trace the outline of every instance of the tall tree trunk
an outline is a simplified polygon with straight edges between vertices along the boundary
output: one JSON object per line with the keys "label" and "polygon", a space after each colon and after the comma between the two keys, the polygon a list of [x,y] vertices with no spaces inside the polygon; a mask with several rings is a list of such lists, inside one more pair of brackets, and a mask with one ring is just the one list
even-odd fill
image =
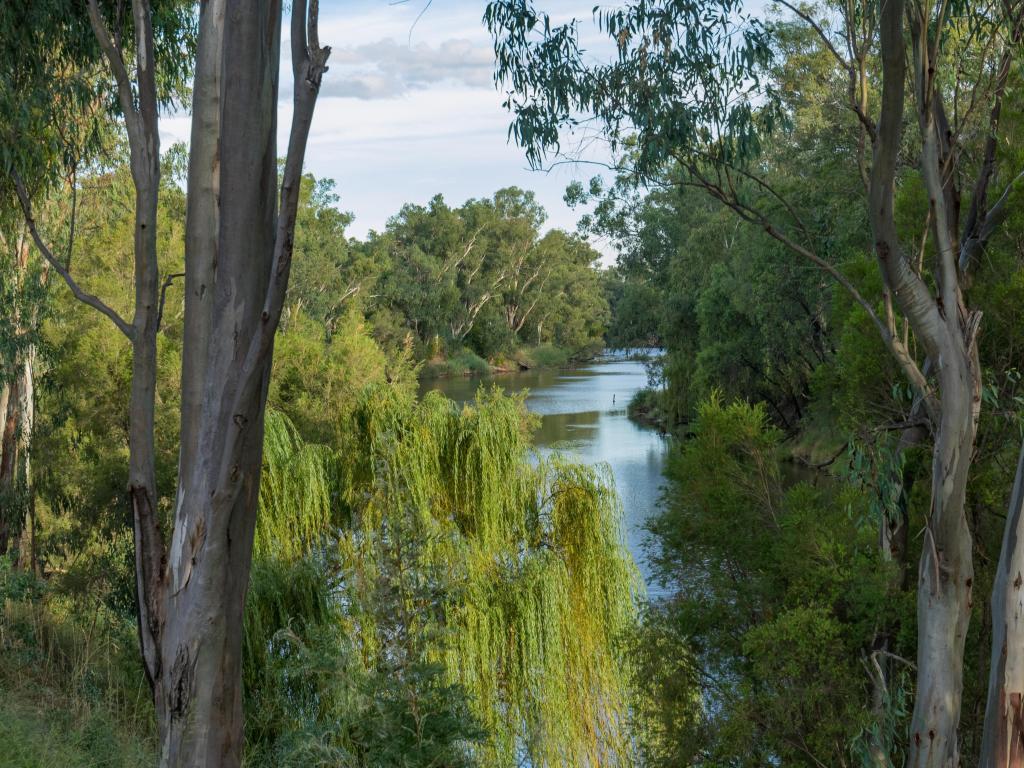
{"label": "tall tree trunk", "polygon": [[20,531],[19,519],[24,515],[19,491],[19,468],[22,457],[21,417],[23,402],[22,388],[24,384],[23,367],[19,365],[8,388],[7,406],[3,415],[2,433],[0,433],[0,555],[5,555],[8,551],[12,541]]}
{"label": "tall tree trunk", "polygon": [[[207,219],[191,218],[186,268],[212,281],[209,298],[190,296],[188,328],[197,335],[185,337],[190,363],[188,383],[200,396],[183,411],[181,465],[174,531],[170,549],[165,625],[161,643],[163,711],[158,707],[164,739],[163,764],[170,766],[231,766],[240,764],[242,743],[241,649],[244,600],[248,581],[262,455],[263,413],[267,387],[269,354],[252,373],[243,369],[253,340],[264,331],[261,315],[270,279],[276,224],[276,111],[280,7],[276,0],[259,0],[226,24],[204,17],[205,45],[220,49],[224,88],[219,97],[219,150],[213,183],[203,187],[219,189],[219,203]],[[208,173],[207,144],[201,143],[190,176]],[[211,3],[203,14],[219,10]]]}
{"label": "tall tree trunk", "polygon": [[240,765],[243,740],[241,674],[242,628],[262,461],[263,421],[275,333],[280,321],[290,270],[303,160],[316,100],[330,50],[318,44],[318,2],[292,1],[291,32],[294,108],[278,212],[276,136],[281,0],[206,0],[201,4],[186,231],[186,312],[184,336],[179,481],[169,550],[158,523],[154,436],[159,312],[159,268],[156,246],[160,169],[155,51],[150,0],[132,0],[135,83],[97,0],[87,0],[91,26],[113,74],[128,136],[135,196],[135,308],[131,324],[97,297],[82,290],[42,238],[33,219],[28,191],[15,171],[12,176],[33,242],[78,299],[103,313],[130,340],[133,352],[129,424],[129,486],[134,522],[140,646],[155,705],[163,768],[235,768]]}
{"label": "tall tree trunk", "polygon": [[[174,527],[164,576],[158,676],[155,692],[164,766],[213,766],[230,768],[241,764],[243,729],[241,674],[243,613],[249,577],[262,459],[264,416],[275,332],[281,315],[289,273],[303,157],[327,50],[316,39],[316,4],[307,12],[304,0],[293,0],[291,33],[294,82],[294,112],[278,210],[276,132],[281,7],[279,0],[211,0],[201,11],[200,72],[210,79],[197,89],[197,116],[202,124],[190,161],[190,185],[196,182],[198,198],[190,200],[185,274],[192,274],[186,298],[185,359],[179,480]],[[216,138],[201,134],[212,125]]]}
{"label": "tall tree trunk", "polygon": [[1006,519],[1004,535],[991,599],[992,617],[992,641],[990,673],[979,768],[1021,768],[1024,764],[1024,445],[1022,447]]}
{"label": "tall tree trunk", "polygon": [[[18,351],[10,381],[5,384],[0,395],[0,416],[3,420],[0,430],[0,555],[5,555],[20,536],[25,525],[30,477],[29,453],[34,420],[34,378],[36,354],[35,346],[31,345]],[[28,269],[29,245],[25,236],[18,236],[15,246],[16,281],[20,288],[25,288]],[[31,311],[29,319],[16,314],[14,321],[19,334],[34,331],[38,315],[38,311]]]}
{"label": "tall tree trunk", "polygon": [[[935,100],[933,41],[923,20],[924,10],[915,2],[908,12],[906,0],[887,0],[880,5],[879,32],[882,72],[881,109],[874,146],[869,192],[869,208],[876,253],[886,289],[886,339],[896,359],[920,394],[933,429],[932,495],[918,575],[917,604],[918,637],[916,698],[911,723],[907,765],[911,768],[955,768],[959,765],[958,730],[962,692],[963,654],[970,614],[973,577],[971,534],[965,512],[965,498],[980,405],[980,372],[975,341],[981,316],[966,309],[960,289],[953,235],[956,230],[948,186],[955,174],[944,173],[936,117],[942,110]],[[901,247],[894,216],[894,187],[901,143],[908,69],[904,21],[909,17],[913,54],[911,71],[921,137],[921,173],[929,198],[936,254],[934,293],[915,271]],[[936,392],[904,346],[897,341],[891,307],[895,300],[931,359],[936,362]]]}
{"label": "tall tree trunk", "polygon": [[[31,346],[21,354],[14,380],[10,386],[2,439],[2,452],[0,456],[0,497],[4,506],[0,520],[0,555],[6,554],[12,545],[16,545],[24,529],[27,515],[30,478],[30,455],[31,437],[34,424],[34,373],[35,351]],[[19,562],[26,554],[19,551]]]}
{"label": "tall tree trunk", "polygon": [[959,764],[958,730],[962,695],[963,656],[971,609],[973,576],[972,537],[965,512],[965,497],[977,423],[974,405],[976,386],[975,373],[963,359],[950,354],[939,371],[942,411],[935,439],[932,468],[932,507],[925,533],[918,577],[917,616],[918,625],[917,690],[911,726],[910,758],[907,765],[913,768],[956,768]]}

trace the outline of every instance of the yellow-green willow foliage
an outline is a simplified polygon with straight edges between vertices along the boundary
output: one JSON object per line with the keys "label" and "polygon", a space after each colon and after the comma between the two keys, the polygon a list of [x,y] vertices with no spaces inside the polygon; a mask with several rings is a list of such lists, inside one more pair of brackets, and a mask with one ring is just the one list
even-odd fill
{"label": "yellow-green willow foliage", "polygon": [[259,493],[260,511],[257,519],[253,558],[262,560],[270,557],[293,561],[308,551],[331,530],[331,477],[333,470],[334,454],[328,447],[306,443],[289,420],[279,412],[268,409],[266,416],[263,468]]}
{"label": "yellow-green willow foliage", "polygon": [[[450,681],[467,691],[472,711],[489,736],[477,757],[486,766],[517,766],[526,755],[533,766],[628,765],[631,748],[626,732],[626,672],[616,641],[634,624],[637,575],[621,540],[621,508],[608,472],[558,458],[540,459],[530,449],[531,420],[520,399],[503,397],[497,390],[481,394],[474,405],[460,409],[436,392],[418,400],[391,387],[368,387],[347,422],[345,443],[332,452],[305,444],[281,415],[269,415],[256,553],[277,559],[325,548],[338,557],[342,584],[333,594],[339,608],[338,637],[357,641],[366,669],[387,666],[382,655],[413,652],[446,669]],[[271,600],[265,622],[286,621],[286,606],[279,617]],[[382,599],[397,606],[385,620],[375,608]],[[318,591],[298,583],[299,591],[314,596]]]}
{"label": "yellow-green willow foliage", "polygon": [[[521,399],[505,398],[496,390],[480,394],[475,404],[460,410],[436,392],[416,401],[383,387],[367,391],[353,416],[343,463],[342,496],[351,513],[352,525],[342,534],[339,548],[358,578],[372,579],[382,539],[415,532],[420,570],[442,570],[452,588],[444,612],[449,629],[444,644],[431,652],[469,693],[473,709],[492,738],[482,762],[487,765],[513,765],[526,753],[534,766],[627,764],[625,671],[615,641],[634,622],[635,569],[621,542],[621,509],[608,472],[557,458],[542,460],[530,453],[530,421]],[[371,649],[373,627],[359,626]]]}
{"label": "yellow-green willow foliage", "polygon": [[[268,684],[263,678],[271,672],[268,656],[274,653],[274,637],[277,632],[300,625],[319,625],[332,619],[330,587],[308,557],[316,546],[324,544],[332,528],[330,489],[334,455],[326,447],[305,443],[284,415],[269,409],[266,414],[263,469],[260,490],[260,506],[255,535],[253,564],[245,617],[243,676],[247,694],[261,690]],[[248,737],[252,737],[253,723],[249,722]]]}

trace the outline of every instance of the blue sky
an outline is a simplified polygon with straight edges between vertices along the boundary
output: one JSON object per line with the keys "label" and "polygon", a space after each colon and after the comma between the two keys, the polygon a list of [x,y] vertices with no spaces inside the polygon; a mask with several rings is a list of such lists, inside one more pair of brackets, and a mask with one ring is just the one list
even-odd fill
{"label": "blue sky", "polygon": [[[425,8],[426,0],[391,3],[386,0],[321,0],[320,41],[333,47],[329,72],[325,75],[306,159],[307,171],[335,180],[341,208],[356,215],[350,233],[361,238],[371,229],[380,230],[405,201],[423,204],[440,192],[450,204],[459,204],[468,198],[488,196],[499,188],[514,185],[533,190],[549,215],[548,225],[573,230],[580,211],[570,210],[561,199],[567,184],[574,179],[588,179],[596,172],[593,166],[560,166],[547,173],[529,170],[521,149],[507,142],[508,114],[492,81],[493,53],[489,35],[481,21],[486,1],[436,0]],[[559,19],[590,19],[593,0],[555,0],[541,4]],[[189,139],[188,116],[167,117],[162,128],[164,145]],[[289,91],[282,89],[279,148],[283,153],[290,116]],[[290,68],[282,68],[283,81]]]}

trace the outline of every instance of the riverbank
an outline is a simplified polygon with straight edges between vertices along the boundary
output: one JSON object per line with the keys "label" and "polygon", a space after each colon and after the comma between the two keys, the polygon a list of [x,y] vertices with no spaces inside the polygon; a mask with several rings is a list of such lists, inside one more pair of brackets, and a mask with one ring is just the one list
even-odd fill
{"label": "riverbank", "polygon": [[485,359],[469,349],[465,349],[449,357],[437,357],[426,362],[420,372],[420,381],[460,377],[483,376],[521,371],[553,369],[558,369],[582,363],[594,358],[595,354],[592,350],[574,353],[554,345],[546,344],[537,346],[521,348],[507,354],[498,355],[489,360]]}
{"label": "riverbank", "polygon": [[486,359],[467,348],[447,357],[438,356],[424,363],[419,377],[422,381],[450,378],[480,376],[539,370],[558,370],[591,363],[610,362],[649,362],[659,354],[661,350],[654,348],[606,349],[594,346],[581,350],[569,350],[549,343],[535,346],[524,347]]}
{"label": "riverbank", "polygon": [[668,433],[674,426],[662,406],[661,394],[652,388],[645,388],[636,392],[627,405],[627,416],[634,422],[642,426],[657,429],[663,433]]}

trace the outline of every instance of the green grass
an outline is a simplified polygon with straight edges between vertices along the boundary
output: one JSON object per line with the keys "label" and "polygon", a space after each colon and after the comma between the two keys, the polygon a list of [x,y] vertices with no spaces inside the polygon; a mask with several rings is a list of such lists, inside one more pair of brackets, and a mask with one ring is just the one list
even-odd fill
{"label": "green grass", "polygon": [[134,738],[102,708],[83,707],[80,702],[73,702],[60,692],[44,688],[10,688],[4,684],[0,689],[0,768],[130,768],[155,765],[158,760],[150,744]]}
{"label": "green grass", "polygon": [[486,375],[491,372],[491,367],[488,362],[468,349],[465,349],[444,360],[429,362],[424,366],[421,377],[426,379],[478,375]]}
{"label": "green grass", "polygon": [[515,360],[529,368],[557,368],[566,366],[570,361],[570,354],[566,350],[551,344],[543,344],[533,347],[526,347],[516,351]]}
{"label": "green grass", "polygon": [[155,765],[157,760],[153,741],[153,711],[139,658],[133,620],[81,595],[60,595],[31,574],[13,569],[8,559],[0,557],[0,768],[130,768]]}

